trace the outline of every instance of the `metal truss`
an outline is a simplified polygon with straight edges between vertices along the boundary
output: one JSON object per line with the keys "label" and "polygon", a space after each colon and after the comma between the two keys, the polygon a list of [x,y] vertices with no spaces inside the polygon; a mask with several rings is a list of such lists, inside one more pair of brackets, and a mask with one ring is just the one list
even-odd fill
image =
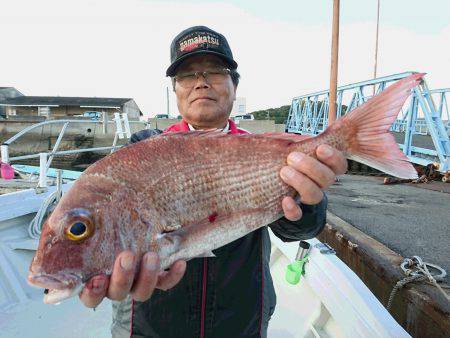
{"label": "metal truss", "polygon": [[[449,102],[450,88],[435,90],[429,90],[425,80],[420,85],[414,88],[411,96],[405,103],[390,130],[396,132],[396,137],[400,147],[412,163],[426,165],[433,162],[439,164],[439,171],[444,172],[450,170],[450,121]],[[325,90],[293,98],[286,124],[286,132],[313,135],[319,134],[325,130],[328,124],[329,96],[329,91]],[[359,106],[394,82],[416,72],[406,72],[338,87],[337,92],[337,118]]]}

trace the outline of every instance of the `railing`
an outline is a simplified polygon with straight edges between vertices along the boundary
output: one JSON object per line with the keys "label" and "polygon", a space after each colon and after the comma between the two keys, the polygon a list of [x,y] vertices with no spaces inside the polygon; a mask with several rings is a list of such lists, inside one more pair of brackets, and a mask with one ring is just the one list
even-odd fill
{"label": "railing", "polygon": [[[421,84],[413,89],[412,94],[400,111],[396,121],[392,125],[391,130],[403,134],[403,142],[398,144],[411,162],[424,165],[434,162],[438,162],[441,173],[450,170],[450,116],[447,96],[450,92],[450,88],[429,91],[425,79]],[[329,96],[329,90],[322,91],[295,97],[292,101],[286,127],[286,132],[314,135],[319,134],[325,130],[328,124]],[[413,74],[415,72],[407,72],[352,84],[339,87],[337,93],[337,119],[341,116],[362,104],[376,94],[378,94],[393,82]],[[413,143],[414,134],[425,136],[427,145],[418,147]]]}
{"label": "railing", "polygon": [[[414,125],[414,134],[426,135],[430,135],[429,134],[426,121],[417,119],[415,124]],[[393,123],[391,127],[391,131],[400,132],[398,133],[403,133],[406,131],[407,127],[407,122],[406,120],[402,120],[396,119]]]}
{"label": "railing", "polygon": [[[104,117],[103,121],[81,120],[70,120],[66,119],[62,120],[50,120],[32,125],[24,129],[6,141],[1,146],[1,161],[4,163],[10,163],[13,161],[36,158],[40,158],[40,170],[38,187],[43,188],[47,187],[47,170],[49,169],[54,157],[63,155],[83,153],[84,152],[103,152],[108,151],[113,152],[118,148],[117,143],[119,139],[130,138],[131,136],[131,132],[128,118],[126,113],[120,113],[116,112],[114,115],[114,120],[116,127],[116,131],[113,142],[111,146],[80,149],[66,150],[62,151],[58,150],[67,128],[71,124],[82,124],[87,123],[102,124],[104,133],[107,133],[108,121],[106,117]],[[43,152],[19,156],[11,157],[9,155],[9,148],[11,144],[19,139],[24,135],[37,128],[47,125],[52,125],[63,124],[52,150],[48,152]]]}

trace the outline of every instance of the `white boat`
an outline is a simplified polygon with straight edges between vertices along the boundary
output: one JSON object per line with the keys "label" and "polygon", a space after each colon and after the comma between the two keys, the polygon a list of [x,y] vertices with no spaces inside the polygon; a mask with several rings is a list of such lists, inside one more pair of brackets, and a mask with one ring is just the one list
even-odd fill
{"label": "white boat", "polygon": [[[305,274],[297,285],[291,285],[285,279],[286,266],[297,256],[298,243],[284,243],[271,234],[272,242],[271,269],[278,300],[278,305],[269,327],[269,337],[281,338],[298,337],[410,337],[396,322],[359,278],[329,249],[316,239],[308,240],[312,248],[309,254],[309,259],[305,266]],[[31,221],[45,200],[57,187],[50,187],[46,193],[37,194],[33,188],[0,196],[0,337],[110,337],[111,311],[110,302],[106,300],[94,311],[85,308],[76,297],[55,306],[43,304],[43,291],[28,285],[26,279],[28,268],[37,246],[37,239],[30,238],[28,228]],[[63,186],[63,192],[70,188],[70,183]]]}
{"label": "white boat", "polygon": [[[408,333],[401,327],[358,277],[327,247],[316,239],[308,240],[311,247],[305,267],[305,274],[295,286],[290,284],[285,280],[286,267],[297,257],[298,243],[284,243],[271,233],[272,244],[271,269],[277,296],[277,307],[270,322],[268,336],[276,338],[307,337],[410,337]],[[38,244],[36,224],[29,225],[36,214],[47,207],[49,199],[54,198],[57,186],[46,187],[47,154],[41,156],[41,166],[39,184],[39,189],[28,189],[0,195],[0,338],[21,337],[110,337],[111,313],[111,302],[105,299],[94,311],[84,307],[76,297],[65,301],[58,305],[47,305],[43,303],[43,290],[31,287],[27,283],[28,268]],[[73,183],[66,183],[59,187],[62,192],[67,191]]]}

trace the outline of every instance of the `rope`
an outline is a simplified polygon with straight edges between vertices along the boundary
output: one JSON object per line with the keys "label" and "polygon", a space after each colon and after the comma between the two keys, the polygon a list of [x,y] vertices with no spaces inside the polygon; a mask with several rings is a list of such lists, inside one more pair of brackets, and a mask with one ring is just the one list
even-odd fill
{"label": "rope", "polygon": [[422,269],[421,265],[420,267],[419,265],[418,268],[429,280],[429,283],[437,287],[439,291],[443,294],[446,299],[450,302],[450,297],[443,289],[438,283],[436,279],[429,271],[426,264],[424,264]]}
{"label": "rope", "polygon": [[[444,285],[442,288],[438,283],[438,281],[443,281],[446,275],[446,271],[439,266],[430,264],[422,261],[421,257],[415,256],[412,259],[406,258],[401,265],[402,270],[406,275],[406,277],[398,281],[391,291],[388,302],[387,307],[386,305],[387,310],[390,310],[395,296],[399,290],[409,283],[416,282],[423,282],[435,286],[443,294],[446,299],[450,302],[450,297],[444,290],[444,288],[449,290],[450,286]],[[427,265],[429,265],[436,269],[441,271],[441,275],[432,275],[429,271]]]}
{"label": "rope", "polygon": [[398,281],[391,292],[389,298],[387,306],[387,310],[390,310],[394,298],[398,291],[402,288],[407,284],[412,282],[425,280],[427,276],[416,275],[414,276],[406,277]]}
{"label": "rope", "polygon": [[35,239],[39,239],[41,234],[42,229],[42,225],[44,218],[48,213],[50,208],[57,200],[58,195],[58,191],[54,191],[45,199],[40,208],[33,219],[30,223],[28,229],[28,233],[31,238]]}

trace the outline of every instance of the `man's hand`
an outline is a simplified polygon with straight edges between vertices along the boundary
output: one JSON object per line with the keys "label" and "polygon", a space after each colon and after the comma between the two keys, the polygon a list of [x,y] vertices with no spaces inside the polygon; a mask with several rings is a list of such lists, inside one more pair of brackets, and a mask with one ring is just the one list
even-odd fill
{"label": "man's hand", "polygon": [[[290,153],[287,159],[288,166],[283,167],[280,172],[281,177],[285,183],[291,186],[298,192],[301,202],[305,204],[312,205],[319,203],[323,198],[323,194],[322,189],[325,189],[335,182],[336,175],[344,174],[347,169],[347,162],[342,153],[327,145],[320,145],[316,150],[317,159],[306,155],[300,152],[294,152]],[[302,211],[292,197],[285,197],[282,202],[282,206],[286,218],[292,221],[299,220],[302,216]]]}
{"label": "man's hand", "polygon": [[135,263],[136,258],[131,251],[123,251],[116,259],[111,277],[104,275],[98,275],[91,278],[86,284],[80,295],[80,298],[84,305],[91,308],[98,306],[105,296],[112,300],[121,301],[130,293],[134,300],[141,301],[145,301],[150,298],[155,288],[166,290],[172,288],[180,281],[184,274],[186,269],[186,261],[178,261],[173,264],[169,271],[160,272],[160,266],[158,257],[155,253],[149,252],[144,255],[140,267],[139,274],[135,277],[136,264]]}

